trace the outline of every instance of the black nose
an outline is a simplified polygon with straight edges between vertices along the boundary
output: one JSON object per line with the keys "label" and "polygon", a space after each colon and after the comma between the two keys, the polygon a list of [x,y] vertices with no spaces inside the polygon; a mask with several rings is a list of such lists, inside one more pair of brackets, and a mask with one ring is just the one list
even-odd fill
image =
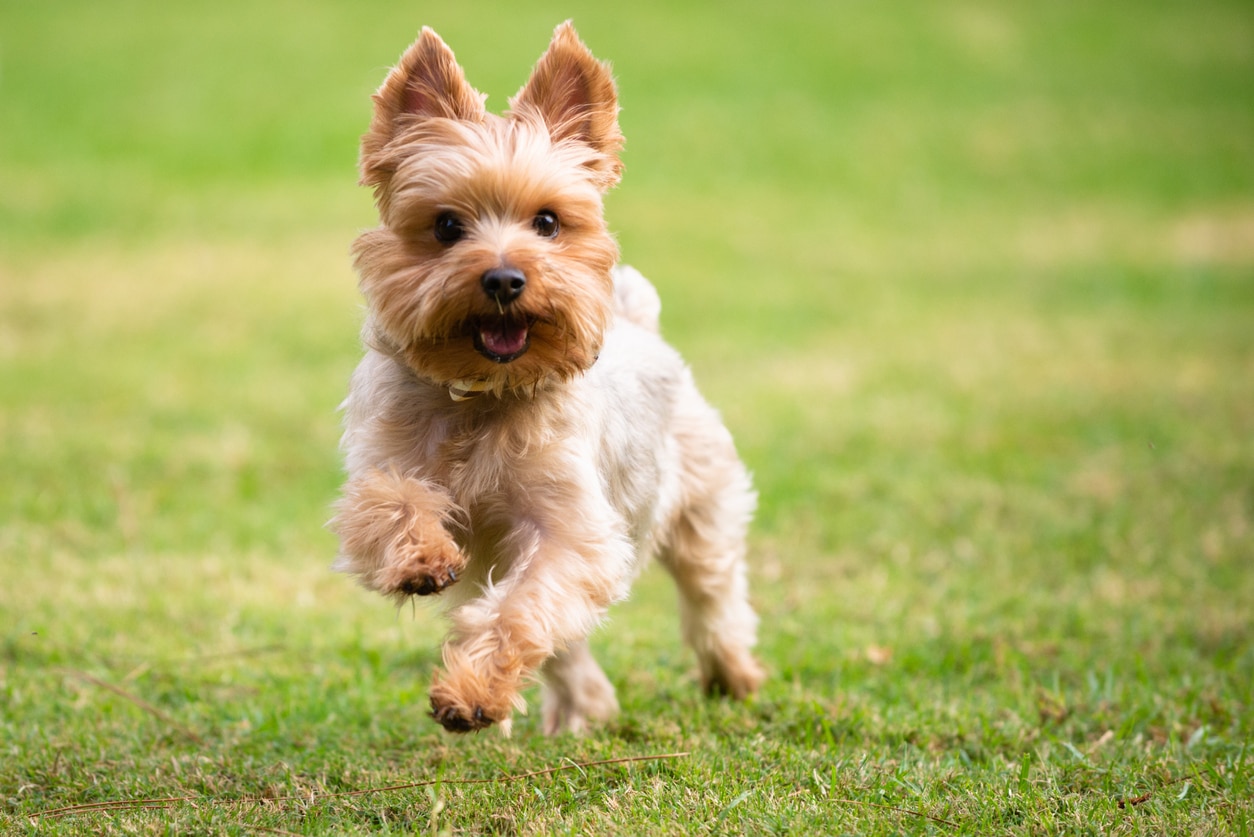
{"label": "black nose", "polygon": [[481,286],[486,294],[500,304],[508,304],[517,299],[522,293],[526,284],[526,279],[522,271],[515,268],[505,267],[489,269],[481,277]]}

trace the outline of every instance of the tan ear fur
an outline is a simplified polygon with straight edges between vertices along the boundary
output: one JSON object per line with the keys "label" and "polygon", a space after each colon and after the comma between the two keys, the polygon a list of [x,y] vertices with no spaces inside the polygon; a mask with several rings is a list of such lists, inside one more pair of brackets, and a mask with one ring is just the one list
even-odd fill
{"label": "tan ear fur", "polygon": [[551,43],[537,64],[528,82],[510,101],[510,114],[516,118],[539,118],[547,128],[555,141],[575,140],[583,143],[599,153],[588,165],[600,174],[605,188],[617,182],[622,166],[617,156],[624,142],[617,120],[618,111],[617,94],[609,65],[597,60],[580,40],[570,20],[556,27]]}
{"label": "tan ear fur", "polygon": [[391,172],[381,153],[409,117],[439,117],[457,120],[480,122],[485,118],[484,97],[466,82],[465,76],[452,51],[433,30],[424,26],[419,37],[406,51],[373,97],[375,107],[370,129],[361,140],[361,171],[363,185],[377,185]]}

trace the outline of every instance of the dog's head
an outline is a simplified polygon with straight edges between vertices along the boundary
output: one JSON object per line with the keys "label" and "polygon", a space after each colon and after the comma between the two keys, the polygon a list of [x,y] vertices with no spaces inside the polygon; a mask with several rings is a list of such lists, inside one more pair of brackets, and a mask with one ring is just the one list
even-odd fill
{"label": "dog's head", "polygon": [[451,51],[433,31],[425,28],[374,96],[374,118],[361,146],[361,183],[374,187],[381,226],[358,237],[353,251],[375,338],[422,376],[441,385],[493,390],[528,390],[547,380],[570,378],[594,363],[610,316],[613,295],[611,273],[619,252],[602,219],[602,194],[618,182],[621,169],[616,90],[608,68],[591,55],[568,22],[556,29],[551,44],[502,117],[486,113],[483,96],[468,85]]}

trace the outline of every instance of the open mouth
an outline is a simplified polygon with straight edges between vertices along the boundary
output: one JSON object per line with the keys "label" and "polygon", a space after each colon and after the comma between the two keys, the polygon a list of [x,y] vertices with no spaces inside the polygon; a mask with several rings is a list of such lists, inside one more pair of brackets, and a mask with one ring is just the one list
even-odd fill
{"label": "open mouth", "polygon": [[474,334],[474,346],[477,351],[490,360],[503,364],[514,360],[523,355],[529,348],[529,327],[526,320],[501,319],[480,322]]}

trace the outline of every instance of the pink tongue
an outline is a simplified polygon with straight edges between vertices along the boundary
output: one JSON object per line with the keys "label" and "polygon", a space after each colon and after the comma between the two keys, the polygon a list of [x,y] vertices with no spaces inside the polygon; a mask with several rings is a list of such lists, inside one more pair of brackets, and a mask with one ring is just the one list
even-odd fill
{"label": "pink tongue", "polygon": [[490,329],[486,328],[481,331],[480,337],[484,347],[494,354],[501,356],[509,356],[521,351],[526,346],[528,334],[527,325],[502,323]]}

